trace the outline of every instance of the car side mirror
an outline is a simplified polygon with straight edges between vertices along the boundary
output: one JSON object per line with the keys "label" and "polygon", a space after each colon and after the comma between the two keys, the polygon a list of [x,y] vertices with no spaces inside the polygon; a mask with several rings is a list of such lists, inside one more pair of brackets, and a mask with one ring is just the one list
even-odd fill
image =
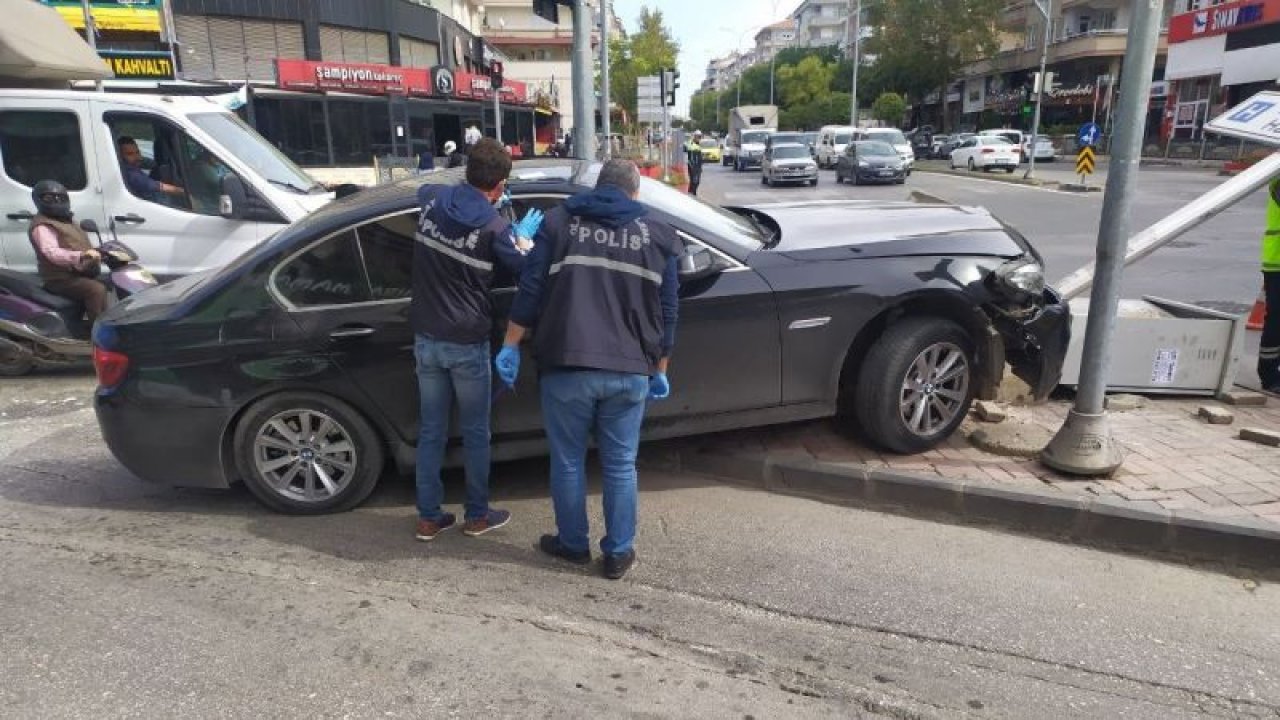
{"label": "car side mirror", "polygon": [[716,274],[719,270],[715,257],[709,249],[704,247],[699,247],[690,250],[680,257],[678,274],[681,282],[688,282],[702,279]]}
{"label": "car side mirror", "polygon": [[241,179],[233,174],[228,174],[221,179],[221,193],[219,201],[219,212],[222,217],[233,220],[238,220],[244,217],[247,204],[247,191]]}
{"label": "car side mirror", "polygon": [[87,233],[99,233],[99,228],[95,221],[91,219],[86,219],[79,222],[79,227]]}

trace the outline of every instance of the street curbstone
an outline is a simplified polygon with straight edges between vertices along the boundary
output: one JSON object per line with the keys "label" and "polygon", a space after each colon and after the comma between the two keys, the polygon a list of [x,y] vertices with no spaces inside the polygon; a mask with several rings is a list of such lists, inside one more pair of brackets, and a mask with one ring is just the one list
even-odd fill
{"label": "street curbstone", "polygon": [[1273,447],[1280,447],[1280,432],[1270,430],[1255,428],[1242,428],[1239,432],[1239,439]]}
{"label": "street curbstone", "polygon": [[1126,412],[1140,409],[1146,406],[1147,402],[1146,398],[1142,396],[1131,394],[1123,393],[1106,396],[1105,405],[1106,410],[1114,412]]}
{"label": "street curbstone", "polygon": [[971,519],[1011,526],[1020,529],[1062,536],[1078,536],[1082,530],[1088,499],[1024,489],[969,484],[965,486],[962,500],[964,516]]}
{"label": "street curbstone", "polygon": [[1200,406],[1197,411],[1197,416],[1205,420],[1208,424],[1219,425],[1228,425],[1233,423],[1235,418],[1233,413],[1223,408],[1214,406]]}
{"label": "street curbstone", "polygon": [[762,489],[766,489],[766,454],[760,453],[737,455],[698,451],[700,450],[685,451],[681,466],[692,472],[720,477],[738,484]]}
{"label": "street curbstone", "polygon": [[828,500],[844,504],[864,504],[869,496],[868,471],[862,465],[838,465],[820,462],[810,459],[781,459],[770,463],[771,470],[766,485],[767,491],[796,496]]}
{"label": "street curbstone", "polygon": [[1128,502],[1106,498],[1096,498],[1091,500],[1086,510],[1087,518],[1083,531],[1085,537],[1093,540],[1130,548],[1150,550],[1168,550],[1172,545],[1173,512],[1165,510],[1152,510],[1134,507]]}
{"label": "street curbstone", "polygon": [[1274,525],[1251,518],[1234,518],[1229,521],[1204,515],[1193,511],[1177,511],[1175,517],[1172,551],[1197,558],[1218,561],[1257,568],[1274,567],[1280,554],[1280,532]]}
{"label": "street curbstone", "polygon": [[1263,407],[1267,405],[1267,396],[1261,393],[1251,391],[1239,390],[1234,390],[1223,393],[1220,393],[1217,397],[1218,400],[1232,406],[1241,407]]}
{"label": "street curbstone", "polygon": [[963,515],[963,499],[964,485],[936,478],[886,470],[873,469],[869,471],[870,497],[878,503],[916,507],[945,512],[954,515]]}

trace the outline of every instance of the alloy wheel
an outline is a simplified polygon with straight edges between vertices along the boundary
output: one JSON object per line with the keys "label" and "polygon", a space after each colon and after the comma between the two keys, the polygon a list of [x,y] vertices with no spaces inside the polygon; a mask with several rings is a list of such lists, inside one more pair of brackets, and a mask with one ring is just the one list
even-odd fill
{"label": "alloy wheel", "polygon": [[908,430],[919,437],[931,435],[952,421],[965,405],[970,377],[969,361],[963,349],[951,342],[940,342],[929,346],[919,353],[910,366],[902,382],[899,398],[899,407],[902,421]]}
{"label": "alloy wheel", "polygon": [[344,426],[324,412],[312,409],[291,409],[276,414],[261,425],[253,441],[253,457],[254,467],[264,482],[277,494],[292,501],[313,502],[325,501],[340,494],[354,479],[357,466],[357,456],[352,436]]}

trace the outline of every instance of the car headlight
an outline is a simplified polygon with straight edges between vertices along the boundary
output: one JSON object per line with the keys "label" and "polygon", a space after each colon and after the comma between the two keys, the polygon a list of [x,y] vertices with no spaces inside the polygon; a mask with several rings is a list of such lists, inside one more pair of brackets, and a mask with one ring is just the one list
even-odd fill
{"label": "car headlight", "polygon": [[869,167],[869,163],[866,161],[862,160],[858,160],[857,163],[858,167]]}
{"label": "car headlight", "polygon": [[1026,299],[1023,297],[1037,298],[1041,296],[1045,288],[1044,272],[1040,263],[1031,258],[1024,257],[1011,260],[1004,263],[995,271],[995,278],[1000,287],[1019,299]]}

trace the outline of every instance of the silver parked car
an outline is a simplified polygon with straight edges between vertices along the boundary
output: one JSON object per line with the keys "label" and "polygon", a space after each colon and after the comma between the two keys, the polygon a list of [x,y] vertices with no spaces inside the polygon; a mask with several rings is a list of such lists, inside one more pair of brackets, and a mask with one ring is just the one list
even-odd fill
{"label": "silver parked car", "polygon": [[807,146],[798,143],[772,145],[766,152],[762,161],[762,183],[771,186],[781,183],[798,183],[816,186],[818,182],[818,167]]}

